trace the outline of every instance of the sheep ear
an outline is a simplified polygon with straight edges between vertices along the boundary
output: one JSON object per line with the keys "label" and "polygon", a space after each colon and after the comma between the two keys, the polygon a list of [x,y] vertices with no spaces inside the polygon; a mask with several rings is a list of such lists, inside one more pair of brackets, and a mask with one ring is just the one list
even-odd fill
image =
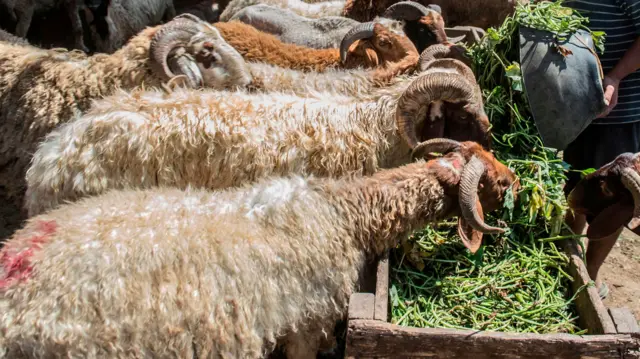
{"label": "sheep ear", "polygon": [[598,240],[606,237],[612,234],[630,221],[632,217],[634,208],[633,205],[628,205],[617,202],[614,204],[609,206],[599,213],[589,225],[587,232],[587,236],[589,240]]}
{"label": "sheep ear", "polygon": [[379,65],[379,61],[378,56],[376,52],[372,47],[368,46],[367,46],[365,50],[365,54],[367,61],[366,63],[370,64],[371,67],[375,67]]}
{"label": "sheep ear", "polygon": [[[457,231],[464,245],[472,254],[476,253],[482,244],[483,233],[472,228],[461,215],[458,219],[458,226]],[[478,214],[483,221],[484,219],[483,212],[481,204],[478,199],[476,206]]]}

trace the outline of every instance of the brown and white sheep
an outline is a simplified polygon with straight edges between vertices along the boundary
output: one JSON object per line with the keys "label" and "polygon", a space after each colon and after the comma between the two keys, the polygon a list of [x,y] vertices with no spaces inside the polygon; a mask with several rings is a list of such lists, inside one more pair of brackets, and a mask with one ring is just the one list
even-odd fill
{"label": "brown and white sheep", "polygon": [[[438,6],[446,24],[451,27],[460,26],[473,26],[485,29],[492,27],[499,27],[507,16],[513,14],[518,3],[528,3],[530,0],[419,0],[417,2],[425,6]],[[362,22],[370,21],[377,16],[381,15],[393,4],[398,2],[398,0],[346,0],[343,11],[341,15]]]}
{"label": "brown and white sheep", "polygon": [[412,66],[417,65],[419,55],[415,47],[410,40],[403,35],[395,34],[380,24],[374,23],[365,23],[357,25],[348,32],[343,39],[339,49],[316,49],[284,43],[273,35],[262,32],[250,25],[237,21],[230,22],[220,22],[213,24],[220,32],[225,41],[233,47],[249,62],[265,62],[282,67],[307,71],[322,71],[332,68],[383,67],[391,63],[403,62]]}
{"label": "brown and white sheep", "polygon": [[181,80],[194,87],[223,88],[236,85],[243,86],[251,81],[246,65],[239,54],[224,41],[217,30],[209,24],[182,16],[163,26],[147,29],[131,40],[128,45],[112,55],[100,55],[90,56],[80,53],[38,49],[30,46],[18,46],[0,42],[0,194],[1,202],[12,202],[21,207],[25,187],[24,176],[38,144],[52,129],[91,107],[92,101],[113,93],[118,89],[132,89],[138,87],[159,87],[168,80]]}
{"label": "brown and white sheep", "polygon": [[500,233],[504,229],[496,227],[474,228],[470,225],[501,205],[505,193],[516,180],[513,173],[477,144],[435,140],[427,150],[446,154],[442,157],[376,173],[370,177],[354,177],[338,179],[293,177],[264,179],[258,183],[221,191],[164,189],[116,191],[65,206],[30,220],[0,252],[0,357],[14,358],[85,357],[196,357],[261,358],[277,344],[283,345],[288,358],[314,358],[319,344],[346,313],[349,297],[357,288],[357,280],[367,260],[373,259],[405,238],[413,229],[460,214],[461,233],[469,233],[465,245],[476,248],[484,233]]}
{"label": "brown and white sheep", "polygon": [[[262,93],[197,91],[179,90],[167,95],[161,92],[139,91],[115,95],[96,103],[86,115],[55,130],[40,144],[27,173],[28,187],[26,205],[31,216],[77,198],[102,193],[113,188],[146,188],[156,186],[222,188],[241,185],[267,176],[293,173],[335,177],[352,173],[371,174],[380,169],[408,163],[414,150],[421,146],[406,139],[428,140],[422,134],[428,105],[436,100],[463,102],[472,98],[475,90],[458,73],[432,73],[394,82],[391,86],[379,88],[367,95],[347,95],[351,89],[335,82],[345,93],[334,95],[319,93],[317,97],[299,97],[283,93]],[[487,135],[473,137],[469,133],[468,140],[482,141]],[[411,125],[406,121],[412,116]]]}

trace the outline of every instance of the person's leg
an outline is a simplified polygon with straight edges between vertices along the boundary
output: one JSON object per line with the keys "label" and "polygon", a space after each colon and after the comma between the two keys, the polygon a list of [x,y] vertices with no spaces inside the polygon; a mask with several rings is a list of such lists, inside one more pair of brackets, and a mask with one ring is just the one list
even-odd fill
{"label": "person's leg", "polygon": [[598,288],[601,286],[601,282],[598,277],[598,273],[602,265],[622,232],[623,228],[620,228],[618,231],[606,237],[596,241],[589,241],[586,256],[586,265],[590,278],[595,281]]}

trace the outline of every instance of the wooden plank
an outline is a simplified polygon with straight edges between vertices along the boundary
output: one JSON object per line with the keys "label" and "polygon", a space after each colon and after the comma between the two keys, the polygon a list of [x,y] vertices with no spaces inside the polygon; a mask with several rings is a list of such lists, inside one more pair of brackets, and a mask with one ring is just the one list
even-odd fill
{"label": "wooden plank", "polygon": [[[583,290],[576,298],[575,302],[579,317],[579,324],[581,328],[588,329],[588,334],[613,334],[617,333],[615,326],[612,319],[602,301],[595,286],[592,286]],[[564,248],[570,259],[569,269],[569,273],[573,278],[572,285],[572,289],[574,293],[582,286],[591,281],[577,245],[575,241],[565,241]]]}
{"label": "wooden plank", "polygon": [[621,334],[632,333],[640,333],[640,328],[636,319],[632,312],[627,308],[609,308],[609,312],[616,328],[617,332]]}
{"label": "wooden plank", "polygon": [[350,320],[348,329],[346,358],[417,358],[421,357],[440,358],[472,358],[476,359],[491,358],[529,359],[538,358],[584,359],[589,358],[636,358],[634,351],[640,350],[640,341],[636,335],[626,334],[582,336],[563,334],[515,334],[464,330],[415,328],[403,327],[375,320]]}
{"label": "wooden plank", "polygon": [[375,304],[374,319],[386,322],[388,321],[389,276],[389,253],[387,250],[378,264],[376,275]]}
{"label": "wooden plank", "polygon": [[350,298],[349,304],[348,315],[349,320],[354,319],[373,319],[374,317],[375,296],[371,293],[353,293]]}

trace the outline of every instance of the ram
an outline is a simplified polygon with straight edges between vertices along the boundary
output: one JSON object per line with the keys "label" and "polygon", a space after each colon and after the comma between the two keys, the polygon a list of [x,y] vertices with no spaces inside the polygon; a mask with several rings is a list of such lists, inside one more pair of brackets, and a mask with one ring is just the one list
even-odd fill
{"label": "ram", "polygon": [[[410,161],[412,152],[420,154],[420,141],[428,140],[422,136],[427,105],[435,101],[453,101],[462,104],[475,101],[475,90],[459,73],[435,72],[415,76],[370,94],[370,99],[342,95],[311,97],[298,97],[284,93],[265,93],[249,94],[244,91],[228,92],[177,90],[171,94],[149,91],[122,92],[96,103],[86,115],[55,130],[40,144],[27,173],[28,186],[26,204],[30,217],[67,201],[117,188],[145,188],[156,186],[222,188],[241,185],[271,175],[297,174],[335,177],[352,173],[371,174],[380,169],[393,167]],[[486,133],[473,139],[469,133],[468,140],[484,140]]]}
{"label": "ram", "polygon": [[186,84],[197,87],[225,88],[229,86],[246,86],[252,79],[241,56],[222,39],[218,31],[207,23],[186,16],[178,18],[163,26],[147,29],[134,38],[123,48],[114,54],[89,56],[81,53],[43,50],[28,46],[17,46],[0,42],[0,196],[4,204],[11,202],[22,208],[25,187],[24,176],[38,144],[53,128],[68,121],[74,116],[90,108],[92,101],[115,92],[117,88],[130,89],[141,86],[150,87],[160,87],[165,81],[187,79]]}
{"label": "ram", "polygon": [[316,49],[284,43],[274,36],[260,31],[250,25],[237,21],[230,22],[220,22],[213,24],[220,32],[223,38],[242,55],[247,62],[265,62],[282,67],[307,71],[322,71],[332,68],[384,67],[390,63],[411,60],[416,66],[419,56],[415,47],[406,36],[393,33],[385,27],[373,22],[359,24],[349,30],[342,40],[339,49]]}
{"label": "ram", "polygon": [[264,4],[290,10],[298,15],[310,18],[320,18],[328,16],[340,16],[345,3],[344,0],[330,1],[324,1],[313,3],[308,3],[302,0],[231,0],[223,9],[220,15],[220,22],[228,22],[239,11],[247,7],[258,4]]}
{"label": "ram", "polygon": [[262,358],[276,345],[283,346],[288,358],[315,358],[319,345],[347,311],[348,302],[366,262],[403,241],[412,230],[457,215],[464,243],[475,253],[484,233],[502,233],[504,228],[490,226],[482,220],[484,213],[498,209],[510,187],[517,193],[515,174],[475,143],[437,140],[424,144],[425,152],[441,152],[445,156],[379,172],[370,177],[349,177],[338,179],[291,176],[265,179],[253,184],[221,191],[162,189],[115,191],[68,205],[31,219],[26,227],[15,234],[0,253],[0,357],[14,358],[85,357],[202,357]]}
{"label": "ram", "polygon": [[[281,41],[314,48],[337,48],[346,33],[359,22],[343,17],[330,16],[314,19],[307,18],[296,14],[290,10],[262,4],[247,7],[238,12],[231,18],[253,26],[260,30],[277,36]],[[413,43],[419,52],[434,44],[447,42],[443,19],[438,13],[415,2],[404,2],[395,4],[385,13],[385,17],[377,17],[372,21],[381,24],[396,32],[402,31]]]}
{"label": "ram", "polygon": [[[418,2],[425,6],[431,5],[433,9],[439,9],[447,25],[452,27],[459,26],[472,26],[487,29],[490,27],[499,27],[507,16],[513,13],[518,3],[528,3],[530,0],[420,0]],[[383,14],[387,8],[393,4],[398,2],[398,0],[346,0],[343,11],[340,15],[362,22],[370,21],[374,18]]]}

